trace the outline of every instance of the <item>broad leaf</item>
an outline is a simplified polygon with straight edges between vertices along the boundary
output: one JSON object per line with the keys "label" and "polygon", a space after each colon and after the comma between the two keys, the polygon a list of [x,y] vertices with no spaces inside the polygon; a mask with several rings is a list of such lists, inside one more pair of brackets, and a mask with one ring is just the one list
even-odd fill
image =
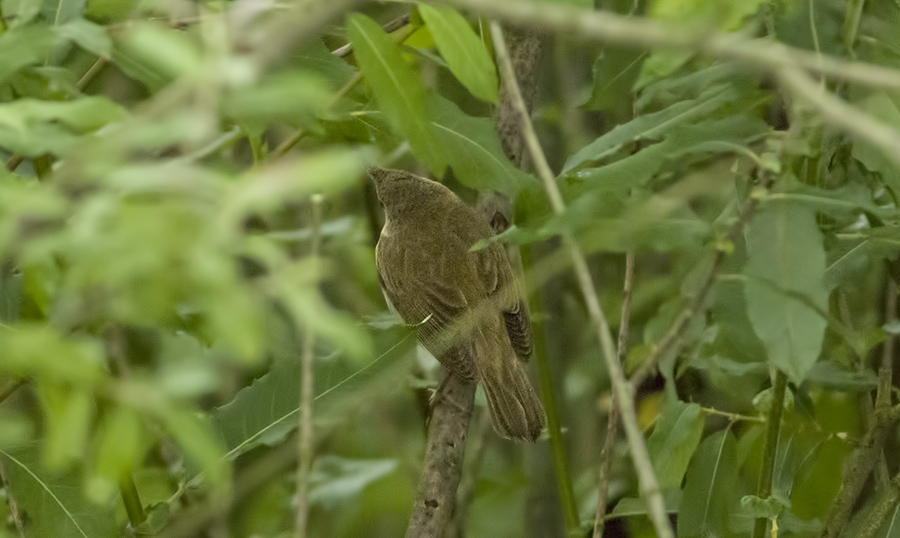
{"label": "broad leaf", "polygon": [[433,7],[426,4],[418,4],[419,11],[434,39],[439,51],[446,61],[451,72],[478,98],[493,103],[497,103],[498,93],[498,79],[495,66],[483,42],[475,33],[467,21],[454,9],[447,7]]}
{"label": "broad leaf", "polygon": [[27,515],[26,538],[62,537],[83,538],[111,538],[119,536],[110,507],[91,504],[81,495],[84,482],[74,473],[55,475],[49,474],[40,463],[37,450],[33,447],[7,451],[0,450],[0,458],[7,476],[10,495]]}
{"label": "broad leaf", "polygon": [[749,278],[745,285],[745,294],[749,318],[757,334],[766,347],[770,363],[785,372],[794,383],[801,383],[819,356],[822,344],[826,322],[821,313],[827,310],[828,292],[825,286],[825,254],[814,211],[809,208],[780,201],[762,208],[753,218],[748,231],[748,260],[744,270]]}
{"label": "broad leaf", "polygon": [[647,447],[657,474],[660,489],[680,488],[682,479],[694,452],[700,442],[705,420],[700,406],[694,403],[688,404],[676,399],[670,399],[664,404],[653,432],[647,442]]}
{"label": "broad leaf", "polygon": [[362,14],[350,14],[347,19],[347,35],[367,84],[372,89],[378,104],[393,126],[406,137],[415,155],[426,163],[433,174],[442,176],[446,163],[445,153],[435,136],[425,110],[425,90],[421,79],[403,59],[399,48],[377,23]]}
{"label": "broad leaf", "polygon": [[709,437],[702,442],[693,457],[687,471],[685,485],[678,513],[677,533],[680,538],[705,538],[709,536],[725,536],[727,529],[728,516],[737,493],[735,489],[738,469],[736,447],[736,442],[730,430],[723,430]]}
{"label": "broad leaf", "polygon": [[0,82],[3,82],[14,73],[23,67],[43,61],[47,55],[51,53],[59,42],[59,38],[46,27],[30,26],[29,27],[17,28],[0,34]]}
{"label": "broad leaf", "polygon": [[340,502],[354,501],[358,499],[363,490],[370,484],[395,471],[398,464],[397,460],[351,460],[332,455],[326,455],[316,459],[313,466],[310,477],[311,488],[309,494],[310,501],[329,508]]}
{"label": "broad leaf", "polygon": [[2,13],[7,26],[10,30],[20,26],[23,26],[30,22],[41,10],[42,0],[2,0],[0,3],[0,13]]}
{"label": "broad leaf", "polygon": [[56,33],[63,38],[74,42],[84,49],[103,58],[111,58],[113,47],[111,39],[107,33],[105,27],[96,24],[81,18],[76,18],[56,27]]}
{"label": "broad leaf", "polygon": [[538,187],[533,177],[515,168],[503,153],[494,123],[487,118],[479,118],[466,115],[452,102],[436,94],[430,94],[427,98],[426,102],[434,133],[442,146],[457,178],[466,186],[482,191],[495,190],[514,198],[519,191],[528,187]]}

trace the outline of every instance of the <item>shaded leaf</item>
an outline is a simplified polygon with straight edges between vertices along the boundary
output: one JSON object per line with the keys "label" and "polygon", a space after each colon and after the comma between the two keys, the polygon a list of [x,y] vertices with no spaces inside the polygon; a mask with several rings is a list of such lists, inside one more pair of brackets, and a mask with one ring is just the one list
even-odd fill
{"label": "shaded leaf", "polygon": [[25,25],[31,21],[41,10],[42,0],[3,0],[0,3],[0,11],[3,15],[3,18],[9,30]]}
{"label": "shaded leaf", "polygon": [[81,18],[76,18],[54,28],[59,36],[63,38],[74,42],[84,49],[97,55],[104,58],[111,58],[113,47],[111,39],[107,33],[106,28]]}
{"label": "shaded leaf", "polygon": [[703,430],[705,418],[699,405],[694,403],[688,404],[676,399],[668,398],[664,404],[653,432],[647,442],[647,448],[657,474],[660,489],[679,488],[682,480],[695,449],[699,445]]}
{"label": "shaded leaf", "polygon": [[735,488],[738,468],[737,463],[736,442],[730,430],[723,430],[709,437],[702,442],[693,457],[687,471],[685,485],[678,512],[677,533],[680,538],[688,538],[714,536],[722,536],[726,534],[728,518],[736,492]]}
{"label": "shaded leaf", "polygon": [[521,189],[528,187],[536,187],[537,183],[533,177],[515,168],[505,156],[501,147],[494,122],[487,118],[478,118],[466,115],[452,102],[436,94],[430,94],[426,101],[435,135],[445,150],[456,177],[466,186],[483,191],[496,190],[514,198]]}
{"label": "shaded leaf", "polygon": [[59,41],[52,31],[45,27],[37,26],[29,26],[13,29],[0,34],[0,82],[3,82],[22,67],[41,62],[53,51]]}
{"label": "shaded leaf", "polygon": [[357,500],[361,493],[368,485],[393,472],[397,467],[398,461],[393,459],[377,460],[351,460],[332,455],[327,455],[316,458],[310,476],[310,487],[309,498],[310,502],[320,504],[328,508],[340,502],[345,502]]}
{"label": "shaded leaf", "polygon": [[53,476],[41,466],[37,451],[33,446],[9,451],[0,450],[0,458],[7,476],[10,494],[28,515],[26,533],[30,537],[112,538],[119,535],[109,506],[94,505],[85,500],[81,494],[83,481],[74,473]]}
{"label": "shaded leaf", "polygon": [[748,258],[745,271],[751,278],[744,284],[749,318],[758,336],[765,346],[771,363],[786,373],[794,383],[801,383],[819,356],[827,320],[800,298],[804,298],[823,311],[827,310],[828,292],[825,287],[825,254],[814,211],[806,207],[781,202],[764,207],[754,217],[748,229]]}

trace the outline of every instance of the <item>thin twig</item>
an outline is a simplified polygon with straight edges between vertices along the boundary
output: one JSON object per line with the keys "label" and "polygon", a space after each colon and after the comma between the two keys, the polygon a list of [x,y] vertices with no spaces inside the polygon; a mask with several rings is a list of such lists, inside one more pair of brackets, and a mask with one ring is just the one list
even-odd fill
{"label": "thin twig", "polygon": [[[313,412],[314,386],[313,371],[315,334],[309,326],[304,328],[301,355],[301,397],[299,405],[299,431],[297,481],[296,492],[297,504],[295,524],[295,538],[306,538],[309,513],[308,493],[309,489],[309,480],[313,459]],[[313,264],[317,264],[320,249],[323,195],[316,194],[311,197],[311,227],[312,235],[309,256]]]}
{"label": "thin twig", "polygon": [[[632,393],[618,360],[609,327],[599,302],[586,260],[579,247],[567,232],[563,237],[564,244],[569,252],[580,288],[602,348],[602,354],[610,376],[620,411],[642,494],[646,502],[649,514],[659,538],[674,538],[674,533],[666,513],[664,503],[640,427],[637,422]],[[491,22],[491,32],[504,81],[508,84],[516,106],[519,110],[521,125],[531,159],[544,184],[545,190],[555,213],[562,214],[566,208],[546,158],[541,148],[517,84],[501,27],[497,22]]]}
{"label": "thin twig", "polygon": [[867,141],[880,149],[891,159],[896,163],[900,163],[900,136],[895,129],[852,106],[842,101],[816,83],[808,74],[792,69],[785,69],[779,71],[779,78],[786,87],[816,107],[825,121],[845,130]]}
{"label": "thin twig", "polygon": [[[612,405],[608,414],[606,435],[603,448],[600,455],[600,467],[598,484],[598,497],[595,517],[593,538],[602,538],[605,525],[605,515],[608,499],[611,461],[617,435],[619,418],[618,408],[613,394],[612,399]],[[619,332],[617,353],[619,362],[623,363],[626,354],[630,317],[634,270],[634,255],[631,251],[626,256],[626,264]]]}
{"label": "thin twig", "polygon": [[579,38],[650,48],[690,50],[701,52],[712,57],[732,59],[757,69],[773,73],[786,69],[818,71],[825,75],[875,87],[900,89],[900,70],[859,62],[855,62],[792,47],[767,39],[749,39],[737,34],[719,32],[710,28],[666,23],[646,18],[621,15],[606,11],[595,11],[580,9],[567,5],[538,2],[531,0],[445,0],[452,5],[476,11],[487,16],[544,32],[553,32]]}

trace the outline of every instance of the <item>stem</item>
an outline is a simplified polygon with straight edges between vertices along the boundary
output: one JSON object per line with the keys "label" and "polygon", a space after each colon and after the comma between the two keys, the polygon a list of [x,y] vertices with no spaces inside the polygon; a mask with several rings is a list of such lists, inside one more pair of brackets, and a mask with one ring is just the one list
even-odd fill
{"label": "stem", "polygon": [[[756,496],[762,499],[770,498],[772,491],[772,480],[782,418],[787,381],[786,375],[781,370],[776,370],[774,383],[773,398],[767,421],[767,427],[765,435],[765,444],[763,458]],[[755,521],[753,534],[753,538],[764,538],[767,529],[768,519],[760,518]]]}
{"label": "stem", "polygon": [[120,492],[131,527],[135,529],[146,520],[146,515],[136,485],[130,472],[124,472],[120,478],[119,485]]}
{"label": "stem", "polygon": [[[300,401],[297,482],[296,492],[297,506],[295,525],[295,538],[306,538],[309,513],[308,493],[309,489],[309,480],[313,459],[313,426],[314,374],[313,370],[315,335],[309,326],[304,328],[301,355],[302,366],[301,371],[301,397]],[[312,236],[309,256],[313,263],[313,272],[318,274],[318,260],[321,240],[321,229],[323,196],[315,193],[311,200],[312,207],[311,228]]]}
{"label": "stem", "polygon": [[[545,326],[542,321],[537,321],[539,312],[543,312],[540,290],[536,289],[530,295],[529,308],[532,313],[532,323],[540,325],[533,332],[534,356],[538,370],[540,390],[546,413],[549,441],[556,478],[556,482],[567,530],[571,532],[580,526],[578,510],[567,462],[566,452],[561,427],[561,423],[553,385],[552,374],[547,351],[545,335]],[[524,272],[531,274],[533,258],[531,246],[523,246],[520,251]]]}
{"label": "stem", "polygon": [[[611,460],[617,434],[619,418],[618,408],[613,394],[613,404],[608,415],[606,436],[600,458],[600,467],[598,484],[598,497],[595,517],[593,538],[602,538],[605,525],[605,513],[608,500],[609,475]],[[626,264],[620,327],[618,341],[618,360],[622,364],[626,354],[629,325],[634,272],[634,255],[630,251],[626,256]]]}
{"label": "stem", "polygon": [[[615,348],[605,316],[600,305],[585,257],[571,235],[567,232],[562,239],[571,257],[578,282],[601,346],[603,357],[610,375],[621,413],[633,461],[649,514],[659,538],[674,538],[674,533],[665,510],[664,504],[641,430],[638,424],[631,390],[616,356]],[[504,78],[519,114],[520,125],[532,160],[544,184],[545,190],[555,213],[560,214],[565,211],[565,205],[548,163],[539,143],[518,86],[501,27],[495,22],[491,22],[491,31],[498,61]]]}

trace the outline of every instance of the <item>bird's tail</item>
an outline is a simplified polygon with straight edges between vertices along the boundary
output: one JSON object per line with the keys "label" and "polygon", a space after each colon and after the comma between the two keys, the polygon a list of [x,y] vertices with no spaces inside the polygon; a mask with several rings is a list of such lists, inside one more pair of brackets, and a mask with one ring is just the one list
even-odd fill
{"label": "bird's tail", "polygon": [[478,372],[487,400],[493,426],[497,433],[506,438],[525,441],[536,441],[546,424],[545,411],[526,374],[523,363],[517,359],[511,349],[501,357],[496,356],[487,361],[480,361]]}

